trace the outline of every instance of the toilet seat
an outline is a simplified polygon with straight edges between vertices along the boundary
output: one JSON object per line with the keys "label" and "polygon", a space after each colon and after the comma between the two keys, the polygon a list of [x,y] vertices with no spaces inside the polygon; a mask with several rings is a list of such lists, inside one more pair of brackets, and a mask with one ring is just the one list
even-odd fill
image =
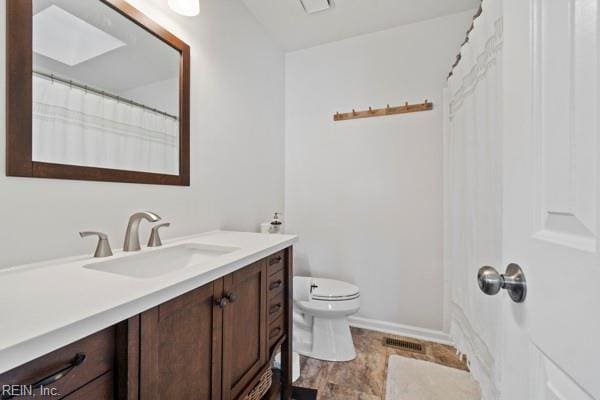
{"label": "toilet seat", "polygon": [[313,288],[311,295],[311,299],[315,301],[347,301],[357,299],[361,296],[358,287],[349,283],[330,279],[318,278],[320,279],[313,279],[312,283],[317,286]]}
{"label": "toilet seat", "polygon": [[335,301],[342,301],[353,300],[359,298],[360,298],[360,294],[356,292],[356,294],[348,296],[333,296],[329,297],[323,296],[313,296],[312,299],[314,301],[328,301],[326,302]]}
{"label": "toilet seat", "polygon": [[359,288],[352,284],[337,280],[321,278],[300,278],[296,277],[295,279],[306,279],[306,285],[310,287],[311,292],[308,298],[303,300],[296,299],[295,304],[305,312],[317,316],[328,318],[339,318],[354,314],[360,309],[360,295]]}
{"label": "toilet seat", "polygon": [[295,303],[299,308],[303,312],[309,313],[310,315],[328,318],[339,318],[354,314],[360,309],[360,298],[359,297],[349,300],[327,301],[321,300],[301,301]]}

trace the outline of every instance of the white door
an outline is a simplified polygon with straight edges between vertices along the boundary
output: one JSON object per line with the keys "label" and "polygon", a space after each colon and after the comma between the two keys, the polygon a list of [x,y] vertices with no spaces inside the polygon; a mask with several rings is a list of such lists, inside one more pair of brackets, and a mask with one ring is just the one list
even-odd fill
{"label": "white door", "polygon": [[528,284],[528,294],[524,303],[512,303],[506,294],[497,300],[505,303],[504,321],[506,332],[502,398],[514,400],[579,400],[600,399],[600,267],[598,235],[600,226],[599,163],[600,146],[598,121],[599,63],[599,0],[504,0],[504,54],[503,239],[504,266],[496,266],[503,270],[508,263],[517,263],[523,268]]}

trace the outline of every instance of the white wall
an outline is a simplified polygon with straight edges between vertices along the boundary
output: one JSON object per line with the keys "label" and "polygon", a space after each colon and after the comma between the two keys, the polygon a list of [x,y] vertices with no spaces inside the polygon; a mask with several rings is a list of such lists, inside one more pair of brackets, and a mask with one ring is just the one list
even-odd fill
{"label": "white wall", "polygon": [[[365,318],[438,330],[442,328],[443,312],[442,223],[442,92],[447,74],[474,13],[470,11],[286,54],[286,230],[300,234],[301,240],[296,251],[296,272],[345,280],[357,284],[362,292],[362,308],[359,315]],[[332,122],[333,113],[410,102],[421,102],[426,99],[434,102],[434,111],[404,115],[339,122]]]}
{"label": "white wall", "polygon": [[[149,209],[157,212],[173,225],[163,233],[166,238],[220,228],[253,230],[275,210],[283,208],[284,126],[284,56],[240,1],[234,0],[202,0],[202,15],[196,18],[180,17],[169,11],[164,0],[129,0],[137,7],[191,45],[191,188],[161,186],[14,178],[4,176],[5,140],[0,141],[0,267],[69,255],[92,253],[95,245],[92,239],[82,240],[76,233],[83,229],[93,229],[107,232],[114,247],[121,247],[128,216],[135,211]],[[0,8],[0,94],[5,92],[5,6]],[[5,127],[4,104],[0,104],[0,129]],[[144,239],[148,229],[144,227],[142,234]],[[2,94],[0,103],[5,101]]]}

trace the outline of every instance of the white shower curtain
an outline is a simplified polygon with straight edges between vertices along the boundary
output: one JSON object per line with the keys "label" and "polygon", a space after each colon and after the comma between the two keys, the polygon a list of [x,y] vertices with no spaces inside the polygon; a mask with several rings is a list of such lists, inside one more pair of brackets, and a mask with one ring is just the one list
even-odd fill
{"label": "white shower curtain", "polygon": [[497,298],[487,296],[480,292],[476,281],[477,271],[482,265],[501,266],[502,234],[502,190],[501,154],[502,146],[501,133],[502,109],[502,42],[503,32],[501,0],[483,0],[483,13],[476,19],[468,43],[461,48],[461,60],[449,80],[445,94],[444,162],[445,184],[445,229],[445,264],[450,334],[460,351],[468,356],[473,375],[480,382],[483,400],[498,399],[501,380],[502,328],[498,319],[500,303]]}
{"label": "white shower curtain", "polygon": [[175,175],[179,174],[179,123],[176,119],[79,88],[64,83],[33,75],[33,144],[32,153],[34,161],[106,168],[162,173]]}

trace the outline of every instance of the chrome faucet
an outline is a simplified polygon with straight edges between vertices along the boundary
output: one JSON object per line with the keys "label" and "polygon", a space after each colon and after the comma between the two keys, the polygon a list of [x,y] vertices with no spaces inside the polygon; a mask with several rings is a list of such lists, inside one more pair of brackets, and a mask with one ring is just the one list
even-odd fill
{"label": "chrome faucet", "polygon": [[134,214],[130,217],[126,232],[123,248],[123,251],[129,252],[130,251],[137,251],[141,250],[139,238],[139,225],[142,219],[144,219],[150,222],[156,222],[162,219],[161,217],[154,213],[150,212],[140,212]]}

